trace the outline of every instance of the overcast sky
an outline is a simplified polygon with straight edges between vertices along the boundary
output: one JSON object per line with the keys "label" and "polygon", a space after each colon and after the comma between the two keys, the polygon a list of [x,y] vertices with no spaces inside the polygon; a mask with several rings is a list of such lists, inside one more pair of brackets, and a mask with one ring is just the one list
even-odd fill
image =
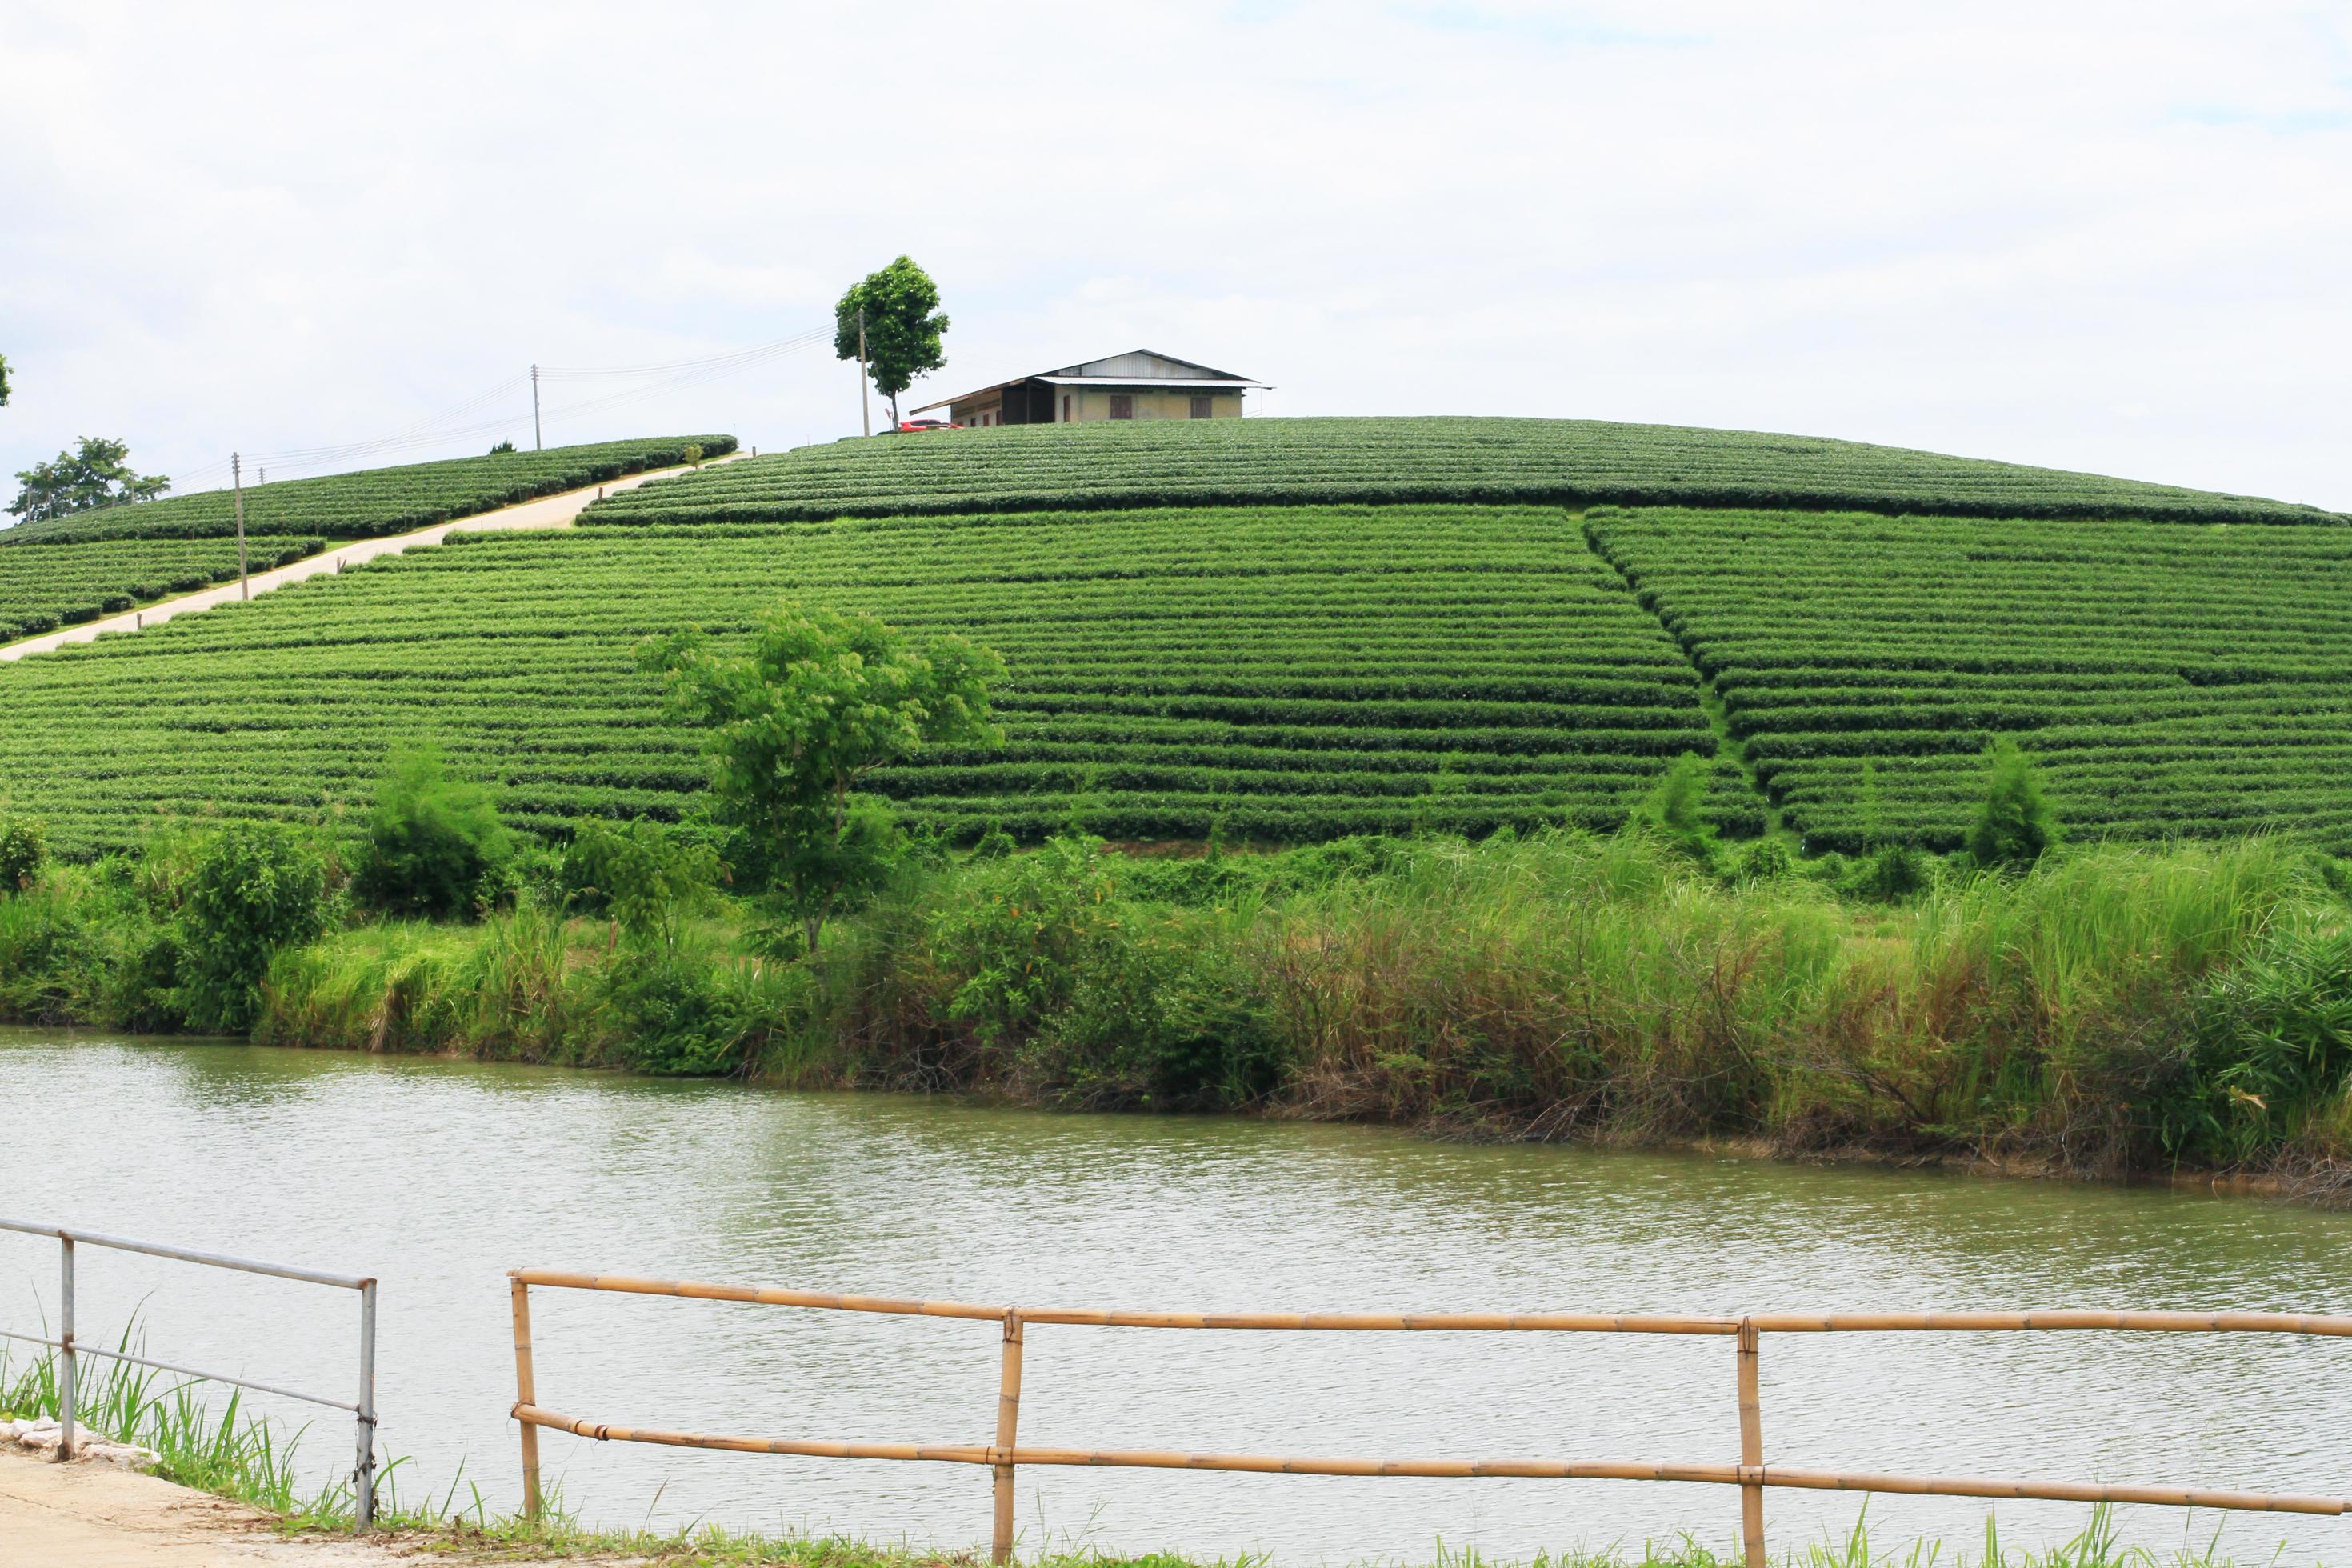
{"label": "overcast sky", "polygon": [[[933,272],[955,324],[929,395],[1143,345],[1271,381],[1274,414],[1510,413],[1793,430],[2352,506],[2352,4],[1710,5],[1125,5],[129,6],[0,0],[0,338],[17,391],[0,416],[0,465],[12,473],[85,434],[127,437],[140,467],[199,481],[234,448],[279,454],[384,437],[509,383],[529,366],[621,367],[719,355],[824,326],[844,287],[903,250]],[[856,375],[823,350],[548,420],[548,442],[723,428],[767,449],[856,431]],[[516,384],[456,423],[511,422],[397,456],[446,456],[530,435],[528,391]],[[619,377],[549,388],[551,409],[646,384]]]}

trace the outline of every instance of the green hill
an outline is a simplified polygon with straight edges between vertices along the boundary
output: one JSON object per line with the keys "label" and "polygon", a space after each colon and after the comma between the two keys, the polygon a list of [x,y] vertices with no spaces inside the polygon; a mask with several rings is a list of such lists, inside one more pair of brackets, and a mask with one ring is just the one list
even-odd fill
{"label": "green hill", "polygon": [[[346,539],[398,533],[679,462],[686,446],[698,446],[705,458],[734,451],[736,440],[727,435],[641,438],[392,467],[247,487],[243,493],[247,533],[310,535]],[[223,489],[0,529],[0,547],[110,540],[219,537],[236,532],[235,495]]]}
{"label": "green hill", "polygon": [[2271,501],[1793,437],[1560,422],[1426,419],[1016,427],[821,446],[655,482],[593,507],[575,531],[464,539],[140,633],[0,668],[0,801],[43,815],[63,849],[127,844],[161,819],[212,814],[312,817],[353,810],[398,742],[436,739],[463,773],[500,782],[512,816],[549,832],[583,816],[677,815],[702,778],[692,739],[663,720],[635,645],[683,624],[736,632],[787,595],[972,636],[1007,658],[1004,750],[938,755],[877,781],[918,819],[965,838],[994,821],[1031,837],[1076,821],[1113,837],[1318,838],[1348,832],[1614,824],[1682,752],[1715,757],[1710,810],[1728,832],[1757,832],[1775,812],[1822,848],[1886,837],[1945,845],[1965,824],[1986,739],[2009,732],[2042,762],[2063,816],[2085,836],[2219,835],[2273,826],[2339,848],[2352,843],[2352,529],[2336,515]]}
{"label": "green hill", "polygon": [[2346,521],[2309,506],[1814,437],[1590,421],[1427,416],[1423,418],[1277,418],[1013,426],[807,446],[611,498],[587,521],[605,524],[815,521],[835,516],[1187,505],[1431,502],[1682,505],[1889,510],[2000,517],[2114,517],[2217,521]]}

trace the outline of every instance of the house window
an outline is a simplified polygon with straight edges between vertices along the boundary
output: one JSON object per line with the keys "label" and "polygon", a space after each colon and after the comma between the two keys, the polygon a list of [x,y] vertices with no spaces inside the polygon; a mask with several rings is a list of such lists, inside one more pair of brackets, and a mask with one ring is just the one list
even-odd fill
{"label": "house window", "polygon": [[1114,420],[1131,420],[1133,416],[1133,395],[1115,394],[1109,396],[1109,417]]}
{"label": "house window", "polygon": [[1211,396],[1203,395],[1192,395],[1190,399],[1190,417],[1197,419],[1213,417],[1213,407]]}
{"label": "house window", "polygon": [[1071,422],[1071,395],[1065,394],[1062,397],[1062,422]]}

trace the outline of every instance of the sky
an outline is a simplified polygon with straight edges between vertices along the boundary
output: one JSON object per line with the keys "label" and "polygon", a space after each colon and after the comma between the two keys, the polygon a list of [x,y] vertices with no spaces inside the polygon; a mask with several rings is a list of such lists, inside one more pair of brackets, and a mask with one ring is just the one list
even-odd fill
{"label": "sky", "polygon": [[[0,339],[16,390],[0,416],[0,473],[18,470],[88,434],[128,439],[136,466],[194,488],[220,482],[231,449],[295,472],[467,453],[531,436],[528,366],[607,370],[709,360],[824,330],[844,289],[902,252],[931,271],[952,319],[946,369],[919,384],[914,402],[1142,345],[1272,383],[1253,411],[1281,415],[1516,414],[1789,430],[2352,507],[2352,3],[1776,5],[1251,4],[597,5],[0,5]],[[709,373],[550,378],[546,442],[722,429],[766,450],[856,432],[857,376],[822,343]]]}

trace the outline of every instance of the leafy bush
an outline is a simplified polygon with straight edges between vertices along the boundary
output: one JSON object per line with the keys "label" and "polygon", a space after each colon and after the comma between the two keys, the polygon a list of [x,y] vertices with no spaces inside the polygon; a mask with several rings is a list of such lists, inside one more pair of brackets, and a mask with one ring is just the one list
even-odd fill
{"label": "leafy bush", "polygon": [[620,928],[636,940],[656,939],[665,947],[676,944],[678,919],[709,895],[721,873],[718,856],[708,845],[689,842],[649,820],[638,819],[624,824],[583,823],[564,852],[562,875],[568,896],[577,907],[608,910]]}
{"label": "leafy bush", "polygon": [[1010,1074],[1064,1101],[1098,1106],[1147,1105],[1167,1110],[1238,1105],[1271,1093],[1286,1078],[1291,1058],[1258,982],[1233,942],[1197,941],[1190,919],[1120,898],[1113,869],[1124,864],[1097,840],[1065,836],[1030,854],[973,865],[958,900],[933,914],[930,963],[955,984],[945,1010]]}
{"label": "leafy bush", "polygon": [[1704,866],[1713,864],[1717,848],[1715,830],[1704,816],[1708,773],[1707,763],[1695,752],[1685,752],[1675,760],[1636,807],[1632,819],[1636,826],[1652,834]]}
{"label": "leafy bush", "polygon": [[1966,840],[1966,848],[1981,867],[2013,869],[2030,866],[2061,839],[2060,826],[2030,760],[2012,740],[2002,737],[1987,749],[1988,771],[1985,796]]}
{"label": "leafy bush", "polygon": [[1889,902],[1907,898],[1924,890],[1933,884],[1933,869],[1927,855],[1908,844],[1888,844],[1852,861],[1835,883],[1839,890],[1855,898]]}
{"label": "leafy bush", "polygon": [[501,822],[488,787],[449,779],[441,753],[425,747],[399,756],[379,790],[354,879],[354,893],[366,906],[393,913],[446,919],[463,915],[497,900],[499,874],[514,854],[514,837]]}
{"label": "leafy bush", "polygon": [[201,1031],[236,1033],[249,1027],[259,1003],[258,984],[278,949],[314,940],[328,924],[327,864],[320,850],[305,837],[280,824],[240,823],[225,827],[200,845],[183,889],[176,918],[180,960],[176,1002],[191,1026]]}
{"label": "leafy bush", "polygon": [[47,857],[45,835],[39,824],[32,819],[8,815],[0,815],[0,896],[32,889]]}

